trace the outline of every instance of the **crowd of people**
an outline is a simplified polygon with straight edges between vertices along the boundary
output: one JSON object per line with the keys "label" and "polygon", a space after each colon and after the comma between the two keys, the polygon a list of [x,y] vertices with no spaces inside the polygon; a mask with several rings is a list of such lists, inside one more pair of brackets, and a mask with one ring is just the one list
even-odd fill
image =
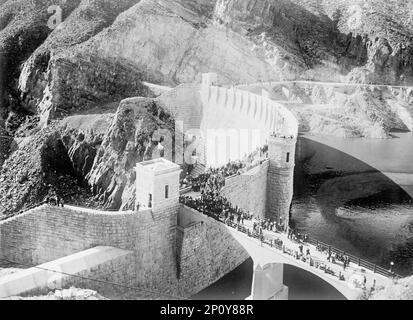
{"label": "crowd of people", "polygon": [[180,197],[180,202],[191,208],[196,210],[225,223],[230,223],[240,225],[244,225],[245,220],[252,221],[253,232],[259,235],[262,235],[264,230],[276,232],[284,232],[289,228],[282,217],[277,220],[273,219],[255,218],[252,212],[247,212],[233,205],[224,197],[220,195],[220,190],[215,186],[211,188],[206,188],[201,190],[201,195],[198,199],[193,197],[184,195]]}
{"label": "crowd of people", "polygon": [[191,177],[191,167],[186,173],[184,177],[180,181],[180,188],[185,188],[191,186],[193,191],[198,192],[204,189],[209,190],[213,190],[220,189],[224,186],[226,178],[239,174],[241,174],[245,171],[258,164],[264,159],[268,157],[268,146],[263,146],[265,147],[258,148],[252,153],[241,160],[230,162],[224,166],[217,168],[209,168],[203,173],[196,177]]}
{"label": "crowd of people", "polygon": [[302,242],[307,243],[308,241],[308,235],[306,234],[302,234],[291,228],[288,228],[287,233],[287,235],[288,239],[292,240],[296,242]]}
{"label": "crowd of people", "polygon": [[340,261],[343,265],[343,269],[345,270],[349,267],[351,262],[351,258],[347,255],[344,253],[333,253],[331,247],[325,247],[319,244],[316,248],[318,251],[322,252],[327,256],[327,260],[332,263],[335,264]]}
{"label": "crowd of people", "polygon": [[235,223],[242,225],[246,219],[251,219],[251,216],[243,211],[237,207],[232,206],[230,202],[225,198],[221,196],[217,190],[202,190],[200,198],[193,198],[189,196],[180,196],[180,202],[191,208],[203,213],[215,219],[226,223],[230,222]]}
{"label": "crowd of people", "polygon": [[209,168],[203,173],[196,177],[192,177],[190,172],[188,171],[185,177],[181,180],[180,184],[180,188],[185,188],[191,186],[193,191],[198,192],[202,190],[210,190],[221,189],[225,183],[225,179],[231,176],[242,173],[242,169],[246,166],[240,161],[230,162],[225,166],[218,168]]}
{"label": "crowd of people", "polygon": [[261,234],[262,234],[264,229],[265,230],[276,232],[285,232],[288,227],[285,223],[282,217],[281,216],[278,220],[276,219],[261,219],[253,218],[253,230],[256,231]]}
{"label": "crowd of people", "polygon": [[[217,220],[233,227],[238,227],[245,226],[245,221],[251,221],[253,226],[253,230],[251,235],[261,239],[262,242],[265,239],[263,231],[266,230],[276,232],[283,232],[284,226],[281,218],[279,223],[274,220],[266,219],[258,219],[254,217],[252,213],[246,212],[236,206],[232,206],[230,202],[224,197],[220,196],[216,190],[214,191],[203,191],[200,198],[193,198],[189,196],[180,196],[180,202],[191,208]],[[272,245],[276,246],[281,249],[283,241],[274,237],[271,241]]]}

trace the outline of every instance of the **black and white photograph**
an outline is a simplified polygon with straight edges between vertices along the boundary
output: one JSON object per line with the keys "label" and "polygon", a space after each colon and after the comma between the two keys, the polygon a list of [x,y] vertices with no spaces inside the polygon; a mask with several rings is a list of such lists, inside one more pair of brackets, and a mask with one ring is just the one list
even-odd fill
{"label": "black and white photograph", "polygon": [[23,300],[110,300],[159,302],[145,305],[156,316],[188,318],[226,316],[261,318],[256,301],[264,301],[271,311],[282,301],[413,300],[413,0],[0,0],[0,301]]}

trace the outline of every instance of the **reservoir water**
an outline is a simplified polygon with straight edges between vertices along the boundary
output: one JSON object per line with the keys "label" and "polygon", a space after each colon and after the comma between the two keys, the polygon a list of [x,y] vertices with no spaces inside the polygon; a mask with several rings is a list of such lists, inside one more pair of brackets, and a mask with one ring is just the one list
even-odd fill
{"label": "reservoir water", "polygon": [[393,138],[384,140],[350,139],[320,136],[301,136],[298,145],[295,184],[295,193],[292,208],[292,224],[302,232],[322,241],[387,268],[391,261],[395,262],[395,271],[405,276],[413,274],[413,206],[412,202],[413,188],[413,133],[394,133]]}

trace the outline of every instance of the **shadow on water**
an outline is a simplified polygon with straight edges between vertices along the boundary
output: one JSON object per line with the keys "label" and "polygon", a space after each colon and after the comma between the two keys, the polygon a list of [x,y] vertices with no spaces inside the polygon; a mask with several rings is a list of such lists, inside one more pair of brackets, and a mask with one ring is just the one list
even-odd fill
{"label": "shadow on water", "polygon": [[[300,137],[297,148],[297,154],[294,187],[295,191],[292,214],[292,225],[314,237],[353,254],[358,255],[385,267],[393,260],[396,264],[396,271],[404,275],[413,274],[413,212],[412,197],[399,185],[379,170],[349,154],[333,147],[305,137]],[[349,146],[342,148],[348,150],[354,149],[360,154],[360,142],[348,139]],[[386,159],[392,156],[387,148],[389,141],[384,141],[386,147],[376,154]],[[411,154],[404,154],[404,159],[397,158],[395,154],[395,161],[402,161],[399,166],[406,170],[406,160]],[[367,153],[377,152],[378,142],[374,142],[376,149],[368,149],[368,144],[363,141]],[[397,167],[397,163],[391,163],[393,170]]]}
{"label": "shadow on water", "polygon": [[315,275],[307,271],[291,265],[284,265],[284,283],[289,289],[289,300],[346,300],[346,298],[336,289],[328,283]]}
{"label": "shadow on water", "polygon": [[[295,191],[298,196],[304,193],[308,193],[308,189],[318,196],[319,201],[323,201],[327,198],[336,204],[340,205],[344,202],[351,200],[360,199],[386,190],[398,191],[398,197],[394,202],[398,203],[400,197],[405,201],[411,201],[412,197],[399,185],[383,173],[374,167],[349,154],[325,144],[304,137],[300,137],[298,143],[295,176]],[[351,144],[351,138],[348,143]]]}
{"label": "shadow on water", "polygon": [[253,262],[251,257],[238,267],[210,286],[197,294],[191,297],[191,299],[198,300],[243,300],[251,295],[251,287],[253,276]]}
{"label": "shadow on water", "polygon": [[[339,293],[336,289],[322,279],[311,273],[300,268],[289,265],[284,265],[284,284],[289,287],[289,300],[345,300],[345,297]],[[194,300],[243,300],[250,296],[253,276],[253,259],[249,259],[237,268],[210,286],[190,298]]]}

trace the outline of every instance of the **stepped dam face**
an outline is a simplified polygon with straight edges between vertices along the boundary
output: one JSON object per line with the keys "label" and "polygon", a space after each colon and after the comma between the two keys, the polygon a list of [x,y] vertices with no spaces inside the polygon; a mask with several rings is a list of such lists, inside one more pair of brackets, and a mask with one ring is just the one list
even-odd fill
{"label": "stepped dam face", "polygon": [[[231,160],[238,160],[249,154],[256,149],[268,143],[269,135],[276,132],[280,135],[296,137],[298,132],[298,124],[293,114],[285,107],[269,98],[268,93],[264,90],[258,94],[230,87],[220,86],[216,74],[204,74],[201,85],[189,84],[179,86],[162,95],[159,99],[180,125],[180,130],[187,134],[197,138],[197,142],[192,144],[191,151],[197,154],[199,161],[205,165],[217,167],[227,164]],[[183,162],[188,159],[179,159]]]}

